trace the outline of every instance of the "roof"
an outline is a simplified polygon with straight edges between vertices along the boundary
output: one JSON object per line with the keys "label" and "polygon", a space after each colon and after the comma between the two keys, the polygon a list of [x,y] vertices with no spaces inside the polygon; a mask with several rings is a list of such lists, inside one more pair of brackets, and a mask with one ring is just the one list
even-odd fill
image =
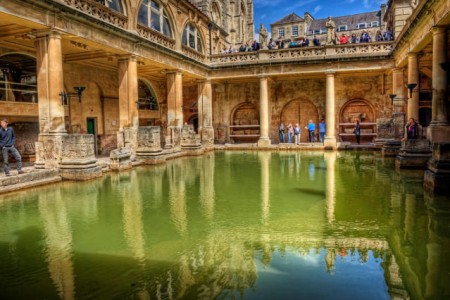
{"label": "roof", "polygon": [[[340,26],[347,25],[347,30],[358,30],[358,23],[368,23],[374,21],[380,22],[380,15],[381,11],[375,11],[371,12],[357,14],[337,17],[332,17],[332,19],[335,23],[337,29]],[[312,21],[308,30],[311,31],[318,30],[326,28],[326,23],[328,19],[318,19]]]}
{"label": "roof", "polygon": [[298,22],[303,22],[304,20],[304,19],[300,17],[295,13],[292,13],[287,16],[286,16],[279,20],[271,24],[271,26],[278,25],[288,24]]}

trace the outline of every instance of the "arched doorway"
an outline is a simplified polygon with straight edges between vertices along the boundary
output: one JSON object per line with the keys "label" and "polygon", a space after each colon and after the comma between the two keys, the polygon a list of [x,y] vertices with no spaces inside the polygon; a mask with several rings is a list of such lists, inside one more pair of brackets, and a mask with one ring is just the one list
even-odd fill
{"label": "arched doorway", "polygon": [[240,143],[249,142],[255,142],[259,139],[260,133],[259,117],[259,113],[258,109],[255,104],[250,102],[246,102],[238,105],[233,109],[232,113],[232,117],[230,129],[230,138],[235,142],[242,142]]}
{"label": "arched doorway", "polygon": [[280,122],[284,123],[286,128],[290,122],[294,127],[297,122],[302,130],[300,142],[308,142],[308,136],[307,131],[304,127],[308,125],[309,120],[311,120],[318,126],[319,119],[319,115],[317,107],[310,101],[302,99],[297,99],[289,102],[285,105],[282,111],[280,118]]}
{"label": "arched doorway", "polygon": [[193,127],[196,133],[198,133],[199,122],[198,115],[199,114],[195,114],[191,116],[188,121],[188,124],[193,125]]}
{"label": "arched doorway", "polygon": [[344,142],[355,142],[356,140],[353,131],[355,122],[358,120],[361,125],[361,143],[365,143],[372,142],[376,135],[376,118],[375,111],[371,105],[364,99],[356,99],[347,102],[342,108],[340,114],[339,132],[340,140]]}

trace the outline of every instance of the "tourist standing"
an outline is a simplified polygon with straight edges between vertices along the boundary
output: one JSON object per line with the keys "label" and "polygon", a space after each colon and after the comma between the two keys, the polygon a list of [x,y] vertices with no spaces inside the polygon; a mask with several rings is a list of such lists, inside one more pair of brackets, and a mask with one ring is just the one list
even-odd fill
{"label": "tourist standing", "polygon": [[407,137],[409,139],[417,139],[418,137],[418,124],[416,123],[414,118],[410,118],[408,124],[406,125]]}
{"label": "tourist standing", "polygon": [[359,120],[356,120],[354,131],[353,131],[355,135],[357,144],[360,144],[360,139],[361,129]]}
{"label": "tourist standing", "polygon": [[315,141],[315,130],[316,126],[314,122],[311,120],[309,120],[308,126],[304,128],[308,129],[309,137],[309,141],[310,143],[314,143]]}
{"label": "tourist standing", "polygon": [[291,123],[289,123],[287,128],[288,132],[288,143],[292,143],[292,139],[294,132],[293,127]]}
{"label": "tourist standing", "polygon": [[298,145],[299,145],[300,141],[301,133],[301,129],[298,123],[296,123],[294,129],[295,144]]}
{"label": "tourist standing", "polygon": [[284,123],[282,122],[279,127],[279,135],[280,143],[285,143],[285,138],[284,134],[285,128]]}
{"label": "tourist standing", "polygon": [[326,132],[326,124],[324,119],[323,118],[319,124],[319,138],[321,143],[325,142],[324,141],[324,139]]}
{"label": "tourist standing", "polygon": [[23,173],[22,168],[22,164],[21,157],[18,151],[15,147],[15,136],[13,128],[8,127],[8,120],[5,118],[0,121],[1,126],[0,131],[0,149],[2,150],[3,158],[3,166],[4,172],[6,176],[10,176],[8,158],[9,160],[9,153],[13,156],[16,161],[18,173],[21,174]]}

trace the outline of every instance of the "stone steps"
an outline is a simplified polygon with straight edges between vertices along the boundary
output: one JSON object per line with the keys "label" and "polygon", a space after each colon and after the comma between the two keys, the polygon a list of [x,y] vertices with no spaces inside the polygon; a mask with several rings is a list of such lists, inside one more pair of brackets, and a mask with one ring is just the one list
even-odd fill
{"label": "stone steps", "polygon": [[61,181],[62,179],[58,171],[49,169],[43,170],[30,169],[28,170],[24,170],[26,173],[18,175],[16,170],[11,170],[11,176],[7,176],[3,175],[0,178],[0,194],[6,193],[27,188],[34,187],[41,185],[52,183]]}

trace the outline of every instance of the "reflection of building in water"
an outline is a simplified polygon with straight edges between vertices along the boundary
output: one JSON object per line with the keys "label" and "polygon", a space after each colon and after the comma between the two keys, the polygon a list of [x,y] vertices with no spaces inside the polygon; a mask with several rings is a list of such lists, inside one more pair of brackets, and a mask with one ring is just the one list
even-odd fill
{"label": "reflection of building in water", "polygon": [[335,218],[334,214],[336,202],[336,191],[335,170],[336,156],[336,152],[328,152],[330,151],[324,153],[324,157],[326,164],[326,213],[328,222],[331,223],[333,222]]}
{"label": "reflection of building in water", "polygon": [[215,191],[214,186],[215,182],[214,178],[215,162],[215,158],[214,153],[209,153],[202,158],[201,162],[202,172],[200,172],[200,203],[202,211],[206,218],[212,220],[214,215],[215,199]]}
{"label": "reflection of building in water", "polygon": [[142,203],[142,199],[139,186],[139,179],[136,171],[132,171],[129,176],[131,178],[118,186],[121,196],[123,207],[123,212],[122,219],[124,227],[124,234],[125,238],[134,258],[143,266],[145,263],[145,246],[142,210],[143,210]]}
{"label": "reflection of building in water", "polygon": [[49,190],[45,193],[39,194],[38,206],[42,221],[44,225],[45,235],[45,244],[46,250],[45,255],[47,260],[49,273],[52,280],[57,289],[58,295],[61,299],[75,299],[75,286],[74,269],[72,259],[72,246],[73,242],[72,233],[69,217],[66,205],[66,199],[58,188],[55,190]]}
{"label": "reflection of building in water", "polygon": [[327,273],[328,272],[333,275],[334,273],[335,268],[336,250],[334,249],[328,249],[325,251],[327,251],[325,259],[327,269]]}
{"label": "reflection of building in water", "polygon": [[270,167],[271,153],[266,151],[257,153],[259,157],[261,168],[261,196],[262,218],[262,223],[266,226],[269,219],[270,209]]}
{"label": "reflection of building in water", "polygon": [[172,162],[167,166],[168,170],[169,192],[169,198],[171,217],[177,231],[181,234],[187,233],[187,228],[188,220],[187,216],[186,199],[186,190],[185,181],[188,175],[184,171],[184,165],[182,160],[177,160]]}

